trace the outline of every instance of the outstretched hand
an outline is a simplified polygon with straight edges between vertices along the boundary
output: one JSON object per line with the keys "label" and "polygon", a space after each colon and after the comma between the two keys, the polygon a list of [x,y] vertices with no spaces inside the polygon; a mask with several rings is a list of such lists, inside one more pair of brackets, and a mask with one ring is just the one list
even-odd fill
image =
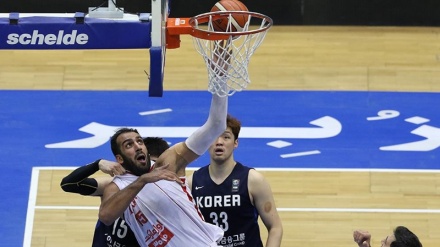
{"label": "outstretched hand", "polygon": [[184,184],[183,183],[176,173],[171,171],[168,169],[169,165],[170,164],[166,164],[159,167],[156,167],[148,173],[144,174],[140,177],[145,184],[147,183],[151,183],[156,182],[160,180],[163,180],[174,181],[180,184]]}
{"label": "outstretched hand", "polygon": [[119,163],[112,161],[104,160],[100,160],[99,163],[99,169],[103,172],[112,176],[112,177],[116,175],[121,175],[125,173],[126,171]]}
{"label": "outstretched hand", "polygon": [[357,243],[359,247],[370,247],[371,234],[367,231],[363,230],[355,230],[353,233],[353,237],[355,242]]}

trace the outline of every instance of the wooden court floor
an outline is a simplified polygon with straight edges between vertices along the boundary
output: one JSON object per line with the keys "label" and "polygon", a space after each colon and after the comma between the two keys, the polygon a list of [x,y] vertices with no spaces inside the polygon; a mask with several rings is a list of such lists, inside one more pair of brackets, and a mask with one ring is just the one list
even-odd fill
{"label": "wooden court floor", "polygon": [[[285,27],[273,27],[265,41],[253,57],[250,64],[251,85],[248,90],[327,90],[400,91],[440,92],[440,28],[352,27]],[[353,230],[360,228],[369,229],[373,235],[373,246],[380,246],[380,240],[387,235],[398,225],[405,225],[418,234],[425,247],[437,247],[440,243],[440,174],[436,172],[366,171],[262,171],[271,184],[284,226],[283,247],[319,247],[324,245],[330,247],[355,246],[351,236]],[[27,90],[147,90],[147,80],[143,71],[149,67],[148,50],[77,51],[0,51],[0,84],[2,89]],[[35,185],[35,198],[33,226],[30,241],[32,247],[77,246],[90,246],[92,235],[98,212],[99,198],[91,198],[63,193],[59,187],[59,181],[71,170],[57,169],[35,169],[38,175]],[[189,38],[183,36],[181,49],[168,51],[164,90],[206,90],[207,73],[201,58],[195,51]],[[267,234],[262,230],[264,240]]]}
{"label": "wooden court floor", "polygon": [[[421,239],[425,247],[437,247],[440,240],[439,228],[440,224],[440,201],[438,197],[440,190],[440,173],[369,172],[325,171],[262,171],[271,184],[275,199],[284,227],[283,247],[304,246],[316,247],[321,246],[339,247],[344,246],[356,246],[351,237],[352,231],[359,228],[369,229],[373,235],[373,246],[380,246],[380,240],[389,234],[394,226],[403,225],[410,227]],[[39,171],[32,239],[32,247],[54,247],[66,242],[73,247],[90,246],[94,228],[97,218],[100,199],[65,193],[59,187],[60,180],[72,170],[53,170],[48,168]],[[267,235],[263,229],[263,240]]]}

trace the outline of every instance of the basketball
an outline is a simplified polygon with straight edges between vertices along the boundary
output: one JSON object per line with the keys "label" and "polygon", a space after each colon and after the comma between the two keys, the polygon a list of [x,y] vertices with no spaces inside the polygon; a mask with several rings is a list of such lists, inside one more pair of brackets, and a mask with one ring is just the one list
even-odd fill
{"label": "basketball", "polygon": [[[249,15],[245,14],[231,14],[231,24],[228,29],[229,20],[227,16],[213,21],[213,27],[215,31],[226,32],[231,32],[242,31],[247,21],[248,21]],[[226,11],[248,11],[247,7],[240,1],[236,0],[222,0],[218,2],[211,8],[211,12]]]}

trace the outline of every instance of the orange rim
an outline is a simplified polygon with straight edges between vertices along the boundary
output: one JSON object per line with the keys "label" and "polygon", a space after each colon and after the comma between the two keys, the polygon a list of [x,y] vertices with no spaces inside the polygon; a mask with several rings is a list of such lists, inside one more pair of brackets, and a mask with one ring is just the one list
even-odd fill
{"label": "orange rim", "polygon": [[[189,19],[189,24],[192,29],[189,34],[194,37],[203,39],[208,40],[224,40],[228,39],[232,36],[236,37],[237,36],[254,34],[268,30],[273,24],[273,20],[269,17],[260,13],[244,11],[219,11],[217,12],[210,12],[198,15],[193,17]],[[245,14],[249,15],[253,18],[261,19],[262,23],[264,20],[266,23],[258,28],[252,30],[242,31],[229,32],[211,31],[201,29],[196,26],[198,25],[207,23],[211,20],[213,21],[219,19],[224,18],[224,16],[228,16],[231,14]]]}

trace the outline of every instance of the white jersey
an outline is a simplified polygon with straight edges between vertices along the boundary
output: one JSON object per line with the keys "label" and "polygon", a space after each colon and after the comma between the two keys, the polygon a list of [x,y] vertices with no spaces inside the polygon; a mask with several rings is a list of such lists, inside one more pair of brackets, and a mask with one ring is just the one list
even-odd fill
{"label": "white jersey", "polygon": [[[202,215],[197,208],[193,200],[193,198],[186,184],[185,178],[182,178],[186,185],[182,186],[175,182],[163,180],[153,183],[146,184],[144,187],[133,200],[124,212],[124,218],[134,233],[140,245],[147,247],[180,247],[185,246],[198,247],[217,246],[217,241],[223,237],[223,230],[215,225],[205,222]],[[126,187],[139,177],[130,174],[126,174],[121,176],[116,176],[113,181],[121,190]]]}

